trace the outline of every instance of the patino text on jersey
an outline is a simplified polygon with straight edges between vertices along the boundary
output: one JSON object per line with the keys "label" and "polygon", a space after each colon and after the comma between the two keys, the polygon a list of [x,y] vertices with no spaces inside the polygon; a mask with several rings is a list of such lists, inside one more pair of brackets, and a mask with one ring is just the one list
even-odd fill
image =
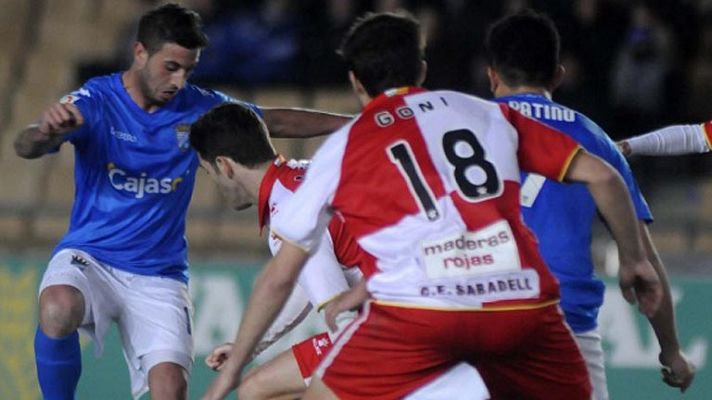
{"label": "patino text on jersey", "polygon": [[524,101],[509,100],[507,104],[513,109],[518,111],[525,116],[546,120],[556,121],[571,122],[575,122],[575,112],[565,107],[553,104],[548,104],[532,103]]}

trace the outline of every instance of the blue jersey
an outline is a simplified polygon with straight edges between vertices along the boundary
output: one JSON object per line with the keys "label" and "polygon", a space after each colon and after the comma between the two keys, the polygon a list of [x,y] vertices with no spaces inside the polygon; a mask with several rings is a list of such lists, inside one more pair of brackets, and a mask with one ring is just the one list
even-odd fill
{"label": "blue jersey", "polygon": [[[575,332],[584,332],[596,328],[598,311],[603,302],[604,284],[595,276],[591,252],[592,225],[597,213],[596,204],[584,184],[561,184],[536,175],[522,173],[522,212],[525,222],[538,236],[540,250],[546,262],[559,281],[561,289],[561,306],[565,313],[566,320]],[[639,220],[652,221],[652,215],[636,183],[629,166],[613,142],[602,129],[584,115],[553,102],[544,96],[536,94],[521,94],[494,99],[498,102],[504,103],[526,115],[541,121],[567,134],[580,143],[584,149],[606,161],[620,173],[628,188]]]}
{"label": "blue jersey", "polygon": [[85,121],[81,127],[65,136],[75,147],[75,197],[68,231],[55,249],[74,248],[85,251],[100,261],[120,269],[139,274],[165,276],[187,282],[187,242],[184,236],[186,211],[192,194],[198,162],[197,156],[188,143],[190,125],[215,105],[234,100],[219,92],[206,90],[187,84],[172,100],[151,114],[138,107],[123,86],[120,72],[110,75],[91,79],[80,89],[64,97],[61,101],[74,103],[80,110]]}

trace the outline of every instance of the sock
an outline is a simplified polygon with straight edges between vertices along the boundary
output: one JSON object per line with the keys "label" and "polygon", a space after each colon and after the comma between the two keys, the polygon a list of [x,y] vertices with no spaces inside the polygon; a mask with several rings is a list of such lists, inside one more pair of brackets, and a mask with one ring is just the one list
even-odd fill
{"label": "sock", "polygon": [[78,332],[57,339],[46,336],[38,326],[34,343],[37,375],[44,400],[73,400],[81,371],[81,355]]}

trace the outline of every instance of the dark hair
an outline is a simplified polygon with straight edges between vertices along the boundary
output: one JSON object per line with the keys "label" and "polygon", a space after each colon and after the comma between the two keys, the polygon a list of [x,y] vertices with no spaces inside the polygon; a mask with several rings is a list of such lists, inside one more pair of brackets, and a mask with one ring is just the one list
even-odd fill
{"label": "dark hair", "polygon": [[408,14],[380,13],[367,13],[356,21],[345,36],[338,52],[344,59],[349,69],[363,85],[369,96],[374,97],[390,88],[416,84],[421,72],[424,46],[418,21]]}
{"label": "dark hair", "polygon": [[142,16],[139,22],[137,37],[137,41],[142,43],[151,55],[156,52],[166,43],[174,43],[188,49],[200,49],[206,47],[208,43],[208,38],[202,30],[202,21],[200,17],[196,12],[180,6],[176,4],[170,3],[157,8]]}
{"label": "dark hair", "polygon": [[507,85],[516,87],[524,85],[547,86],[552,83],[559,63],[560,37],[552,20],[546,15],[529,10],[525,10],[519,13],[505,17],[494,23],[489,29],[486,41],[486,48],[490,66],[496,69],[501,78]]}
{"label": "dark hair", "polygon": [[247,105],[235,103],[225,103],[215,107],[201,117],[191,126],[190,137],[190,143],[202,159],[213,164],[218,156],[230,157],[236,162],[250,168],[272,160],[277,156],[270,141],[268,131],[261,118]]}

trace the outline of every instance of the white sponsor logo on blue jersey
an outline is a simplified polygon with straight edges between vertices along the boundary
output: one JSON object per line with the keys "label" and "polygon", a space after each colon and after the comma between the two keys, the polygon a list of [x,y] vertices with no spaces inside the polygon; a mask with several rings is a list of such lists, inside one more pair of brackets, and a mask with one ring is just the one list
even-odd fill
{"label": "white sponsor logo on blue jersey", "polygon": [[134,143],[138,142],[138,138],[136,136],[129,133],[117,130],[112,126],[110,129],[110,134],[116,138],[120,140],[128,141]]}
{"label": "white sponsor logo on blue jersey", "polygon": [[148,177],[146,173],[142,172],[138,177],[129,175],[126,171],[116,167],[115,163],[109,163],[107,167],[108,171],[109,180],[112,186],[116,189],[134,194],[135,198],[142,198],[147,194],[167,194],[175,191],[179,183],[183,181],[182,177],[172,178],[168,177],[162,178],[158,178]]}

